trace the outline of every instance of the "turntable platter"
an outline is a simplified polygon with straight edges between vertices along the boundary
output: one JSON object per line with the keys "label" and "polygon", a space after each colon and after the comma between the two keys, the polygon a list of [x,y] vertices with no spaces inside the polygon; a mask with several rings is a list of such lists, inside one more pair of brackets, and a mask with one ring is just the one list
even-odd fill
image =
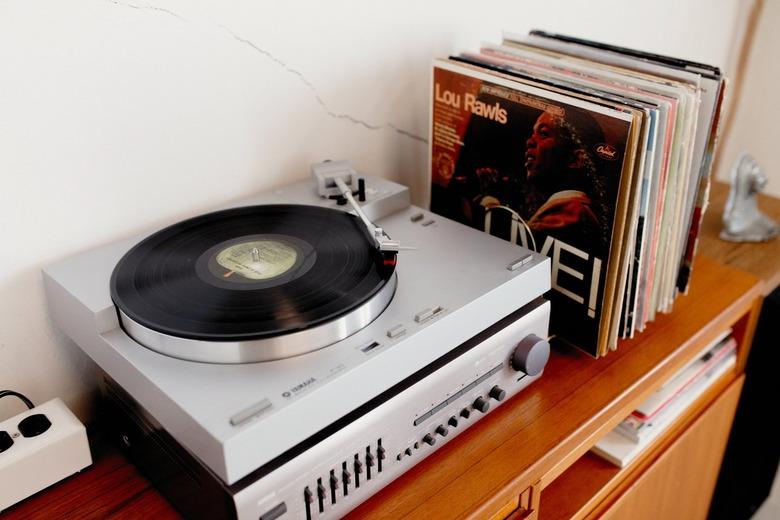
{"label": "turntable platter", "polygon": [[374,320],[390,302],[395,288],[395,254],[381,252],[373,246],[366,230],[356,216],[337,210],[305,205],[264,205],[231,209],[203,215],[170,226],[141,241],[118,262],[111,279],[111,294],[124,329],[138,342],[158,352],[180,358],[206,362],[229,363],[264,361],[292,356],[320,348],[345,338]]}

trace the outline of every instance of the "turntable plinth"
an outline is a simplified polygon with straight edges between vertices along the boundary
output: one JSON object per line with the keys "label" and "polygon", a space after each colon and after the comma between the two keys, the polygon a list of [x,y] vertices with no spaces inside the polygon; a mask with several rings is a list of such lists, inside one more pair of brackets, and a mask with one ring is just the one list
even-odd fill
{"label": "turntable plinth", "polygon": [[[706,515],[720,460],[743,379],[744,366],[761,302],[761,285],[756,277],[700,257],[696,262],[691,293],[677,300],[673,314],[659,316],[643,333],[603,359],[594,360],[578,351],[555,349],[541,379],[352,512],[349,518],[538,518],[543,520],[606,514],[642,518],[642,514],[663,517],[658,508],[672,508],[677,517],[702,518]],[[731,326],[739,345],[737,368],[725,375],[640,458],[625,469],[618,469],[589,453],[590,447],[713,338]],[[89,518],[114,513],[127,517],[177,518],[176,512],[114,449],[96,457],[95,466],[6,512],[7,518],[58,517]],[[687,468],[674,482],[662,476],[678,467]],[[649,510],[633,509],[646,500],[658,506]]]}

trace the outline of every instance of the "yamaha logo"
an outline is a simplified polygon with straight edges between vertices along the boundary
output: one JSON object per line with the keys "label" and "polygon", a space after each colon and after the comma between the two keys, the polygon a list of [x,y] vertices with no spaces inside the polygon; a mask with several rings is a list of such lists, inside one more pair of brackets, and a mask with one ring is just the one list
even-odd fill
{"label": "yamaha logo", "polygon": [[288,390],[282,393],[282,397],[288,398],[301,392],[309,387],[317,381],[317,378],[311,377]]}
{"label": "yamaha logo", "polygon": [[603,159],[613,161],[618,159],[618,150],[614,147],[605,143],[601,143],[596,146],[595,151],[597,155]]}

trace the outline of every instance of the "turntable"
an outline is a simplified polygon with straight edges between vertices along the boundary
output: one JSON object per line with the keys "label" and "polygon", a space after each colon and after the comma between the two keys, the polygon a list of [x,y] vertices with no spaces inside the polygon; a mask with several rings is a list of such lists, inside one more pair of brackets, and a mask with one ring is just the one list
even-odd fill
{"label": "turntable", "polygon": [[410,205],[408,188],[381,178],[359,178],[346,161],[313,165],[314,178],[265,193],[224,210],[180,222],[147,237],[114,243],[64,260],[44,269],[44,284],[52,316],[58,324],[100,367],[106,421],[129,455],[183,514],[196,517],[281,518],[339,518],[539,377],[550,353],[547,339],[549,306],[541,295],[551,287],[548,258]]}

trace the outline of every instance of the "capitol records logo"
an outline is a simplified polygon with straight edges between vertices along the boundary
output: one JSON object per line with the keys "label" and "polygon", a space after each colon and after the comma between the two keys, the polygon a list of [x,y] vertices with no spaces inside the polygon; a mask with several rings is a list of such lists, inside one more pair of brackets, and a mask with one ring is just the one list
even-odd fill
{"label": "capitol records logo", "polygon": [[288,390],[282,393],[282,397],[289,398],[296,395],[305,390],[315,383],[318,379],[311,377]]}
{"label": "capitol records logo", "polygon": [[618,150],[614,147],[605,143],[601,143],[595,146],[595,150],[596,154],[603,159],[607,160],[614,161],[618,159]]}

